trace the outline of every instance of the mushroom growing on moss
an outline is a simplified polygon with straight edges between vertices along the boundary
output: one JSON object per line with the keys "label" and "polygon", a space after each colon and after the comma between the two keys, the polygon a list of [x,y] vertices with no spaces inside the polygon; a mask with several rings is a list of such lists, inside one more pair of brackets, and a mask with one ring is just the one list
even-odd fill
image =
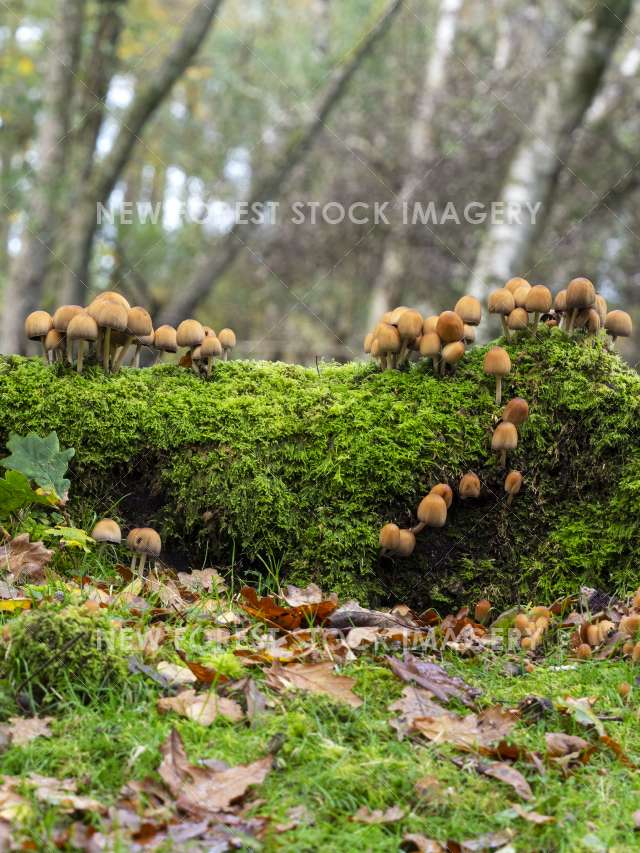
{"label": "mushroom growing on moss", "polygon": [[224,360],[227,361],[230,352],[236,345],[236,336],[232,329],[228,328],[224,328],[219,332],[218,337],[224,353]]}
{"label": "mushroom growing on moss", "polygon": [[43,352],[43,360],[48,364],[48,352],[45,345],[46,336],[53,327],[53,319],[48,312],[42,310],[38,310],[29,314],[25,320],[24,326],[26,337],[30,340],[40,340]]}
{"label": "mushroom growing on moss", "polygon": [[525,283],[518,288],[513,294],[516,308],[521,308],[527,310],[525,308],[528,295],[532,288],[530,284]]}
{"label": "mushroom growing on moss", "polygon": [[116,544],[120,544],[122,539],[121,530],[118,524],[113,519],[105,518],[96,523],[91,533],[91,537],[96,541]]}
{"label": "mushroom growing on moss", "polygon": [[439,319],[439,315],[430,315],[424,319],[423,324],[422,334],[424,335],[436,331],[437,326]]}
{"label": "mushroom growing on moss", "polygon": [[401,347],[398,358],[398,365],[402,365],[406,360],[410,348],[414,341],[422,334],[423,318],[420,313],[412,309],[406,309],[400,315],[395,325],[396,325],[401,341]]}
{"label": "mushroom growing on moss", "polygon": [[442,343],[440,337],[434,330],[423,334],[420,340],[420,353],[423,357],[432,359],[433,365],[433,372],[437,375],[439,371],[439,363],[441,352]]}
{"label": "mushroom growing on moss", "polygon": [[460,498],[464,500],[471,499],[475,499],[480,496],[481,484],[479,477],[474,472],[467,472],[461,479],[459,485],[459,492]]}
{"label": "mushroom growing on moss", "polygon": [[215,334],[205,336],[205,337],[200,347],[202,359],[207,361],[207,376],[211,375],[213,359],[222,355],[223,350],[221,342]]}
{"label": "mushroom growing on moss", "polygon": [[523,475],[518,471],[512,470],[507,475],[504,485],[505,492],[507,493],[507,504],[511,504],[514,497],[520,492],[523,481]]}
{"label": "mushroom growing on moss", "polygon": [[74,341],[77,341],[77,372],[82,373],[84,361],[84,356],[89,344],[97,341],[99,331],[97,321],[87,313],[82,312],[73,317],[69,323],[67,329],[67,339],[70,344],[69,350],[72,346]]}
{"label": "mushroom growing on moss", "polygon": [[534,330],[538,326],[540,315],[546,313],[551,309],[553,301],[553,297],[550,290],[545,285],[534,285],[527,294],[524,307],[527,312],[534,314],[533,323]]}
{"label": "mushroom growing on moss", "polygon": [[503,469],[506,465],[507,452],[516,448],[518,444],[518,435],[516,426],[512,423],[503,421],[497,425],[492,437],[492,450],[500,453],[500,465]]}
{"label": "mushroom growing on moss", "polygon": [[377,348],[383,367],[390,369],[395,367],[397,356],[401,348],[401,341],[399,333],[396,327],[387,323],[379,323],[376,329],[376,336]]}
{"label": "mushroom growing on moss", "polygon": [[[62,333],[66,334],[69,323],[78,314],[84,313],[84,309],[80,306],[76,305],[66,305],[58,308],[53,315],[53,328]],[[67,337],[66,342],[66,358],[68,363],[72,365],[72,343]]]}
{"label": "mushroom growing on moss", "polygon": [[446,344],[461,341],[464,333],[464,324],[462,319],[458,314],[453,311],[444,311],[439,316],[436,326],[436,331],[441,339]]}
{"label": "mushroom growing on moss", "polygon": [[613,310],[608,313],[606,317],[605,328],[607,332],[611,337],[611,347],[614,348],[618,337],[629,337],[632,333],[632,321],[630,316],[627,312],[620,310]]}
{"label": "mushroom growing on moss", "polygon": [[440,496],[445,502],[447,510],[451,507],[453,500],[453,491],[449,485],[445,483],[438,483],[430,490],[429,494],[434,494]]}
{"label": "mushroom growing on moss", "polygon": [[176,334],[177,346],[181,348],[184,347],[188,349],[191,357],[195,348],[201,344],[205,336],[203,326],[196,320],[192,319],[188,319],[181,322],[176,329]]}
{"label": "mushroom growing on moss", "polygon": [[445,525],[447,518],[447,505],[444,498],[432,490],[428,495],[424,497],[418,507],[417,515],[420,523],[414,530],[414,533],[424,528],[425,526],[439,528]]}
{"label": "mushroom growing on moss", "polygon": [[128,309],[118,302],[104,298],[93,302],[88,311],[96,321],[101,331],[101,338],[103,369],[108,372],[110,368],[112,344],[111,337],[113,331],[124,332],[127,327]]}
{"label": "mushroom growing on moss", "polygon": [[500,404],[502,397],[502,380],[504,376],[508,375],[511,369],[511,363],[509,355],[506,350],[499,347],[494,347],[487,351],[484,360],[484,370],[485,374],[495,377],[496,381],[496,389],[495,398],[496,404]]}
{"label": "mushroom growing on moss", "polygon": [[573,330],[576,317],[579,311],[590,308],[594,305],[596,296],[594,287],[591,281],[585,278],[580,277],[572,280],[567,287],[566,303],[569,316],[567,331],[571,334]]}
{"label": "mushroom growing on moss", "polygon": [[158,350],[162,353],[166,352],[175,353],[177,352],[177,336],[175,328],[169,325],[162,325],[154,331],[154,348]]}
{"label": "mushroom growing on moss", "polygon": [[127,354],[129,348],[134,341],[139,338],[144,338],[153,334],[153,325],[151,317],[147,311],[141,307],[137,306],[132,308],[128,311],[127,318],[126,339],[120,350],[113,366],[114,373],[119,370]]}
{"label": "mushroom growing on moss", "polygon": [[513,294],[521,287],[524,286],[530,287],[529,283],[526,279],[519,277],[515,277],[507,281],[504,288]]}
{"label": "mushroom growing on moss", "polygon": [[515,397],[508,402],[503,411],[502,417],[503,421],[511,422],[517,426],[523,423],[528,419],[529,413],[529,406],[527,401],[520,397]]}
{"label": "mushroom growing on moss", "polygon": [[379,536],[379,543],[380,547],[383,551],[392,552],[396,552],[400,542],[400,528],[394,523],[387,523],[381,528]]}
{"label": "mushroom growing on moss", "polygon": [[47,352],[51,354],[51,359],[60,362],[64,359],[62,354],[65,342],[65,335],[55,329],[51,329],[46,336],[44,345]]}
{"label": "mushroom growing on moss", "polygon": [[459,299],[455,306],[454,310],[462,319],[464,324],[472,326],[476,326],[480,324],[482,317],[482,306],[478,299],[470,295],[465,295]]}
{"label": "mushroom growing on moss", "polygon": [[489,313],[499,315],[505,337],[509,338],[510,334],[506,319],[515,308],[515,301],[512,293],[506,288],[501,288],[495,290],[490,293],[488,303]]}
{"label": "mushroom growing on moss", "polygon": [[508,329],[515,332],[527,329],[528,325],[528,314],[525,308],[517,307],[509,314],[506,321]]}
{"label": "mushroom growing on moss", "polygon": [[414,533],[409,530],[399,530],[399,540],[396,549],[396,553],[401,557],[407,557],[411,555],[415,549],[416,543],[416,539]]}
{"label": "mushroom growing on moss", "polygon": [[138,553],[140,556],[140,560],[138,568],[140,575],[143,573],[147,556],[152,557],[158,557],[161,551],[161,539],[158,533],[152,528],[134,528],[128,535],[127,540],[127,544],[130,550],[134,552],[131,565],[131,572],[135,571],[135,566]]}
{"label": "mushroom growing on moss", "polygon": [[442,374],[444,375],[447,364],[452,367],[454,372],[457,364],[463,357],[465,353],[465,346],[462,340],[444,345],[441,355],[442,365]]}

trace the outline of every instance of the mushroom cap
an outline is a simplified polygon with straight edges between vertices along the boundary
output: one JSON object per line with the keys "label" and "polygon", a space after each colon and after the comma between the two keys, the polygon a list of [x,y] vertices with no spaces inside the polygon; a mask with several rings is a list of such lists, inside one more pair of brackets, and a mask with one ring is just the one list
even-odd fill
{"label": "mushroom cap", "polygon": [[418,507],[417,515],[419,520],[428,526],[433,527],[443,527],[447,519],[447,506],[445,500],[439,495],[432,492],[423,498]]}
{"label": "mushroom cap", "polygon": [[153,326],[150,314],[142,307],[137,306],[130,309],[127,316],[127,331],[132,337],[147,336],[153,332]]}
{"label": "mushroom cap", "polygon": [[434,494],[439,496],[443,498],[445,502],[447,509],[449,509],[452,503],[453,499],[453,491],[449,485],[445,483],[436,484],[430,491],[430,494]]}
{"label": "mushroom cap", "polygon": [[506,288],[501,288],[493,291],[489,294],[488,305],[489,312],[493,314],[500,314],[507,317],[515,308],[515,302],[513,294]]}
{"label": "mushroom cap", "polygon": [[582,277],[571,280],[567,287],[567,309],[571,310],[588,308],[593,306],[595,302],[595,288],[591,281]]}
{"label": "mushroom cap", "polygon": [[180,347],[194,348],[202,343],[204,336],[204,330],[202,326],[197,320],[192,319],[188,319],[181,322],[178,326],[176,332],[177,345]]}
{"label": "mushroom cap", "polygon": [[600,319],[600,326],[604,327],[606,321],[606,317],[608,312],[608,306],[605,298],[600,294],[596,293],[596,299],[594,307],[598,314]]}
{"label": "mushroom cap", "polygon": [[136,343],[143,346],[152,347],[154,346],[155,337],[155,333],[153,329],[148,335],[139,335],[135,337]]}
{"label": "mushroom cap", "polygon": [[376,358],[381,355],[379,341],[377,337],[374,337],[371,346],[371,353],[372,357]]}
{"label": "mushroom cap", "polygon": [[519,277],[515,277],[507,281],[505,285],[505,289],[514,294],[521,286],[526,285],[530,286],[528,281],[526,279]]}
{"label": "mushroom cap", "polygon": [[84,312],[72,318],[67,327],[67,335],[69,339],[73,340],[96,341],[98,336],[98,325],[94,318]]}
{"label": "mushroom cap", "polygon": [[511,363],[509,355],[507,351],[500,347],[492,347],[485,355],[483,367],[485,374],[495,376],[505,376],[511,371]]}
{"label": "mushroom cap", "polygon": [[420,340],[420,354],[424,357],[432,357],[437,356],[440,354],[442,343],[438,334],[434,331],[423,334]]}
{"label": "mushroom cap", "polygon": [[513,310],[507,317],[507,325],[510,330],[518,331],[526,329],[528,325],[528,314],[525,308],[519,307]]}
{"label": "mushroom cap", "polygon": [[201,346],[197,346],[191,350],[191,359],[194,361],[200,361],[202,358]]}
{"label": "mushroom cap", "polygon": [[130,550],[148,555],[157,557],[160,554],[162,545],[160,536],[153,528],[133,528],[127,536],[127,544]]}
{"label": "mushroom cap", "polygon": [[44,344],[47,351],[55,350],[61,347],[65,340],[65,335],[57,330],[52,328],[46,335]]}
{"label": "mushroom cap", "polygon": [[53,327],[53,319],[49,313],[43,310],[37,310],[28,314],[24,324],[25,334],[28,339],[33,340],[40,338],[45,337]]}
{"label": "mushroom cap", "polygon": [[400,541],[400,529],[395,523],[387,523],[381,528],[379,536],[379,544],[381,548],[394,551],[397,549]]}
{"label": "mushroom cap", "polygon": [[101,520],[96,523],[91,533],[91,537],[96,541],[101,542],[108,542],[116,544],[121,543],[122,537],[119,525],[114,520],[106,518]]}
{"label": "mushroom cap", "polygon": [[450,343],[444,346],[442,350],[442,358],[446,363],[451,365],[455,364],[461,360],[465,353],[465,345],[461,340],[456,342]]}
{"label": "mushroom cap", "polygon": [[558,313],[565,313],[567,309],[567,290],[562,288],[557,294],[554,301],[554,310]]}
{"label": "mushroom cap", "polygon": [[459,485],[459,494],[462,499],[478,498],[480,494],[481,486],[480,480],[476,474],[472,472],[470,472],[462,476]]}
{"label": "mushroom cap", "polygon": [[492,437],[492,442],[491,446],[493,451],[502,450],[512,450],[516,448],[518,443],[518,435],[516,426],[512,423],[503,421],[497,425]]}
{"label": "mushroom cap", "polygon": [[504,488],[507,493],[511,495],[516,495],[520,492],[523,482],[523,476],[520,471],[512,470],[506,476],[504,484]]}
{"label": "mushroom cap", "polygon": [[84,309],[80,306],[76,305],[67,305],[57,308],[53,316],[53,327],[60,332],[66,332],[68,325],[72,318],[78,314],[83,313]]}
{"label": "mushroom cap", "polygon": [[88,307],[90,307],[95,303],[102,301],[107,301],[118,304],[125,308],[128,311],[131,307],[127,299],[119,293],[112,291],[103,291],[94,298]]}
{"label": "mushroom cap", "polygon": [[209,335],[204,338],[202,343],[199,348],[200,349],[202,358],[207,358],[221,355],[223,350],[221,343],[217,336],[213,335]]}
{"label": "mushroom cap", "polygon": [[436,332],[437,324],[439,319],[439,315],[431,315],[423,320],[423,335],[432,332]]}
{"label": "mushroom cap", "polygon": [[574,322],[574,328],[580,329],[584,328],[588,332],[592,334],[596,332],[600,329],[600,317],[598,311],[594,308],[587,309],[583,309],[579,311]]}
{"label": "mushroom cap", "polygon": [[503,411],[502,417],[503,421],[510,422],[517,426],[523,423],[528,419],[529,413],[529,406],[527,401],[523,398],[519,397],[514,397],[506,405]]}
{"label": "mushroom cap", "polygon": [[632,321],[630,316],[627,312],[620,310],[613,310],[608,313],[606,317],[605,326],[606,331],[611,335],[615,337],[629,337],[632,332]]}
{"label": "mushroom cap", "polygon": [[229,328],[224,328],[218,333],[218,338],[223,349],[226,350],[233,349],[236,345],[236,336],[233,330]]}
{"label": "mushroom cap", "polygon": [[378,350],[381,355],[385,355],[388,353],[395,353],[399,352],[401,345],[400,335],[396,327],[387,323],[379,323],[376,329],[376,340],[378,344]]}
{"label": "mushroom cap", "polygon": [[402,314],[408,310],[409,310],[407,306],[399,306],[386,313],[388,314],[388,320],[384,321],[397,326],[397,325]]}
{"label": "mushroom cap", "polygon": [[551,291],[545,285],[536,285],[531,288],[526,297],[524,309],[531,313],[545,313],[551,309],[553,302],[553,297]]}
{"label": "mushroom cap", "polygon": [[93,302],[86,311],[96,320],[98,326],[104,328],[109,328],[116,331],[124,332],[127,328],[128,314],[128,309],[116,301],[104,299]]}
{"label": "mushroom cap", "polygon": [[363,345],[364,351],[368,355],[371,351],[371,347],[375,336],[374,332],[370,332],[365,336]]}
{"label": "mushroom cap", "polygon": [[464,324],[462,319],[458,314],[453,311],[444,311],[439,316],[436,326],[436,331],[444,343],[453,343],[462,339],[464,332]]}
{"label": "mushroom cap", "polygon": [[401,314],[397,322],[397,328],[402,340],[407,341],[413,340],[422,334],[423,324],[423,317],[418,311],[411,309],[406,309]]}
{"label": "mushroom cap", "polygon": [[480,324],[482,316],[482,306],[478,299],[470,295],[465,295],[458,300],[455,306],[454,310],[462,319],[464,324],[475,326]]}
{"label": "mushroom cap", "polygon": [[175,328],[169,325],[162,325],[155,330],[154,339],[154,347],[160,350],[173,353],[177,352],[177,337]]}
{"label": "mushroom cap", "polygon": [[409,557],[413,552],[416,545],[416,539],[414,534],[409,530],[399,530],[399,541],[395,550],[398,555],[402,557]]}
{"label": "mushroom cap", "polygon": [[522,285],[513,293],[515,305],[518,308],[525,308],[527,297],[531,289],[531,285],[527,284]]}
{"label": "mushroom cap", "polygon": [[465,344],[471,344],[475,342],[476,338],[476,328],[473,326],[465,324],[464,327],[464,333],[463,340]]}
{"label": "mushroom cap", "polygon": [[205,337],[212,336],[216,337],[217,336],[215,330],[211,327],[207,325],[203,325],[203,329],[204,331]]}

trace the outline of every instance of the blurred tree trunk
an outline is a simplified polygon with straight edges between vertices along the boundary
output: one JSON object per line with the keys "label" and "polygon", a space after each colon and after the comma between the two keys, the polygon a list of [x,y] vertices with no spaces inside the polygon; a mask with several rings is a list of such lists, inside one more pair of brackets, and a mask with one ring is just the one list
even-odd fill
{"label": "blurred tree trunk", "polygon": [[434,155],[433,121],[438,106],[445,94],[447,67],[452,53],[463,0],[441,0],[432,48],[425,67],[423,83],[418,94],[412,123],[409,129],[407,168],[396,202],[395,214],[386,237],[378,273],[372,287],[369,314],[368,328],[373,329],[381,316],[397,302],[400,296],[405,267],[407,227],[399,214],[403,204],[409,204],[415,199],[417,191],[424,182],[428,169],[427,165]]}
{"label": "blurred tree trunk", "polygon": [[[306,124],[294,130],[280,155],[276,156],[273,170],[257,183],[248,200],[249,210],[253,204],[277,200],[294,169],[302,162],[322,132],[331,113],[340,102],[352,78],[388,30],[405,0],[392,0],[377,23],[359,43],[345,65],[335,70],[326,89],[315,108],[309,110],[309,118]],[[257,227],[257,217],[244,223],[236,223],[221,241],[217,241],[199,264],[192,280],[160,313],[157,324],[176,324],[193,313],[198,304],[209,295],[215,284],[231,266]]]}
{"label": "blurred tree trunk", "polygon": [[59,0],[54,19],[44,85],[42,116],[36,139],[36,174],[31,193],[30,209],[21,238],[21,250],[15,261],[5,290],[0,337],[0,351],[8,353],[21,351],[24,347],[22,326],[25,315],[37,305],[41,298],[44,279],[55,253],[56,224],[60,213],[60,194],[68,146],[66,140],[70,125],[70,108],[81,47],[85,0]]}
{"label": "blurred tree trunk", "polygon": [[100,165],[92,169],[71,214],[68,239],[68,265],[65,277],[64,298],[67,303],[80,302],[86,293],[89,283],[89,265],[97,223],[97,207],[99,203],[106,204],[132,153],[147,123],[193,60],[209,31],[223,0],[199,0],[185,24],[180,36],[161,66],[142,80],[133,101],[123,116],[118,134],[108,155]]}
{"label": "blurred tree trunk", "polygon": [[[514,276],[523,274],[545,221],[550,220],[555,190],[560,175],[568,161],[576,133],[594,99],[632,6],[632,0],[599,0],[590,12],[573,26],[568,34],[562,60],[548,83],[512,160],[500,197],[508,211],[510,206],[521,211],[522,215],[502,224],[491,224],[483,240],[469,284],[469,291],[479,298],[484,297],[489,290]],[[537,217],[527,214],[527,206],[541,205]],[[591,7],[591,0],[584,0],[584,7]]]}

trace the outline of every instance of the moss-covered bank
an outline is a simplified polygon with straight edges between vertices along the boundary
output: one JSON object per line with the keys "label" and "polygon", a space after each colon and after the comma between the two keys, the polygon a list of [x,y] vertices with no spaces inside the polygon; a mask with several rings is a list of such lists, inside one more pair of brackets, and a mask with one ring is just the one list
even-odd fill
{"label": "moss-covered bank", "polygon": [[[640,543],[640,377],[613,354],[569,341],[562,332],[544,329],[536,339],[509,346],[514,370],[505,383],[505,396],[522,395],[530,401],[532,414],[510,463],[525,473],[526,487],[510,509],[503,501],[503,477],[490,450],[491,429],[497,417],[490,381],[482,374],[483,348],[470,351],[454,378],[434,379],[425,362],[404,373],[377,371],[373,365],[322,366],[319,372],[281,364],[237,362],[218,364],[209,383],[168,364],[147,370],[126,369],[110,378],[92,369],[84,376],[16,357],[0,361],[0,442],[11,432],[56,430],[63,445],[76,447],[72,476],[74,500],[104,513],[116,504],[125,521],[154,523],[162,529],[170,549],[190,555],[192,561],[228,561],[233,553],[243,568],[260,567],[260,557],[279,561],[291,581],[317,580],[326,587],[376,600],[402,599],[420,603],[464,599],[480,591],[501,602],[529,596],[551,596],[584,583],[620,588],[637,585]],[[410,524],[419,498],[437,481],[453,481],[472,468],[486,483],[481,500],[454,504],[446,528],[423,534],[411,560],[378,560],[377,532],[385,519]]]}

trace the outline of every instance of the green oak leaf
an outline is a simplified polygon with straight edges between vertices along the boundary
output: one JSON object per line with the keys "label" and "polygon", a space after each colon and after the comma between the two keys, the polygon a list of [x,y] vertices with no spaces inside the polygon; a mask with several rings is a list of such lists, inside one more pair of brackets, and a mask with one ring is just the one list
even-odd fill
{"label": "green oak leaf", "polygon": [[55,506],[57,500],[55,496],[50,494],[45,494],[32,488],[29,478],[19,471],[11,470],[6,473],[4,478],[0,480],[0,517],[6,517],[28,506],[34,505]]}
{"label": "green oak leaf", "polygon": [[11,433],[7,442],[7,447],[12,453],[0,462],[6,468],[18,471],[45,489],[53,491],[61,498],[66,498],[70,485],[70,481],[64,477],[68,467],[69,461],[76,451],[72,448],[61,449],[57,434],[53,430],[45,439],[32,432],[24,437]]}

